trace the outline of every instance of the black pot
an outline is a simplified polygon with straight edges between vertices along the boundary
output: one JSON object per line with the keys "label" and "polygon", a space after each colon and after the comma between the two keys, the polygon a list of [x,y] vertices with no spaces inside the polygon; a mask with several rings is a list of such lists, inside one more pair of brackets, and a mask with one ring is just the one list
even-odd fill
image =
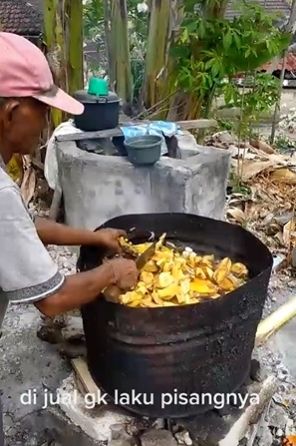
{"label": "black pot", "polygon": [[97,96],[89,94],[84,90],[82,90],[77,92],[73,95],[75,99],[82,103],[85,107],[84,114],[74,117],[74,120],[76,127],[84,131],[97,131],[117,128],[119,121],[119,113],[120,101],[117,95],[113,92],[109,92],[108,96]]}
{"label": "black pot", "polygon": [[[191,247],[200,252],[215,254],[220,257],[228,256],[234,260],[244,262],[250,270],[250,280],[243,286],[219,299],[197,304],[178,307],[156,308],[132,308],[104,301],[102,297],[82,308],[82,313],[87,347],[88,365],[95,382],[119,404],[117,396],[126,393],[132,398],[133,392],[155,396],[152,404],[142,404],[138,401],[124,402],[125,407],[138,414],[153,417],[175,418],[195,415],[206,411],[213,407],[213,401],[209,401],[207,395],[227,395],[240,389],[250,375],[251,358],[258,325],[261,319],[273,262],[272,254],[255,236],[240,227],[223,222],[192,215],[178,214],[148,214],[123,216],[109,221],[104,226],[124,229],[135,228],[142,231],[154,231],[157,237],[166,231],[168,239]],[[78,264],[79,271],[85,271],[98,265],[105,253],[95,248],[83,247]],[[207,397],[200,404],[191,400],[186,403],[179,398],[183,393],[186,398],[192,394]],[[177,399],[164,406],[161,401],[164,394],[177,395]]]}

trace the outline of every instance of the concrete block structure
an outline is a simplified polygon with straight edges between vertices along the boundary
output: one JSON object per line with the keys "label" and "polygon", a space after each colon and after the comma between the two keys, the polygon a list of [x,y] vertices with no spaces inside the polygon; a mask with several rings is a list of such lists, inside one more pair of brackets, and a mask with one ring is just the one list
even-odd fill
{"label": "concrete block structure", "polygon": [[183,159],[174,159],[163,156],[158,163],[151,167],[135,167],[125,157],[100,155],[81,150],[77,146],[75,142],[57,142],[57,154],[60,184],[63,192],[66,222],[70,225],[93,229],[110,219],[124,214],[139,213],[179,212],[190,213],[222,220],[224,208],[230,161],[230,153],[221,149],[198,146],[187,140],[187,144],[180,146]]}

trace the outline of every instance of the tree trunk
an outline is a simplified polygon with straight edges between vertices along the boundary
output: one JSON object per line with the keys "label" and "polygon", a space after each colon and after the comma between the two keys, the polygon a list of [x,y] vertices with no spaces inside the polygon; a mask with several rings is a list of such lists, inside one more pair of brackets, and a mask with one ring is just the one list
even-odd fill
{"label": "tree trunk", "polygon": [[148,43],[146,58],[146,64],[144,90],[144,102],[147,109],[151,108],[157,104],[170,94],[171,87],[168,83],[170,77],[169,75],[172,68],[173,70],[173,63],[169,57],[169,53],[170,47],[182,20],[182,2],[179,0],[151,0],[150,21]]}
{"label": "tree trunk", "polygon": [[[47,58],[52,70],[55,83],[60,87],[67,90],[68,89],[66,67],[66,58],[65,43],[62,23],[63,9],[64,1],[59,2],[59,0],[45,0],[44,9],[44,35],[46,46],[46,52]],[[55,109],[51,111],[51,115],[54,127],[58,126],[63,120],[63,115],[61,111]]]}
{"label": "tree trunk", "polygon": [[84,83],[84,78],[83,74],[84,70],[83,43],[83,13],[82,0],[70,0],[67,4],[67,11],[68,23],[65,23],[65,27],[69,29],[69,38],[67,47],[68,53],[68,83],[69,81],[68,90],[71,95],[78,90],[83,89]]}
{"label": "tree trunk", "polygon": [[224,17],[229,0],[208,0],[205,6],[204,7],[204,11],[205,17],[212,19],[215,18],[215,19],[219,18]]}
{"label": "tree trunk", "polygon": [[109,0],[109,2],[105,2],[105,21],[110,23],[110,36],[107,36],[107,42],[109,42],[110,52],[109,56],[110,78],[113,87],[125,105],[126,106],[131,107],[133,100],[133,83],[131,67],[129,42],[128,27],[128,21],[127,0]]}
{"label": "tree trunk", "polygon": [[[83,88],[83,41],[82,18],[82,0],[45,0],[44,11],[44,34],[47,51],[47,57],[52,70],[55,82],[58,86],[67,92],[72,93],[76,90]],[[59,110],[53,110],[52,113],[53,122],[55,127],[61,123],[65,117]]]}
{"label": "tree trunk", "polygon": [[111,39],[111,28],[110,7],[109,2],[108,0],[104,0],[104,22],[105,40],[105,44],[107,53],[108,65],[108,71],[110,79],[112,80],[114,79],[114,75],[112,72],[112,65],[111,60],[112,56]]}

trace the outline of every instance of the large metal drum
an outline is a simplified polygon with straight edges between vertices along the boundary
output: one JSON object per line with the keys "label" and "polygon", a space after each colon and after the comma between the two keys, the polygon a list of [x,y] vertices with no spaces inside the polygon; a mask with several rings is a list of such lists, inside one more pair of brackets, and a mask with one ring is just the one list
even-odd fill
{"label": "large metal drum", "polygon": [[[89,369],[96,383],[113,398],[117,404],[121,403],[134,412],[145,416],[174,418],[194,415],[212,408],[213,402],[209,395],[232,393],[240,388],[248,376],[257,327],[262,316],[273,260],[269,250],[253,235],[240,227],[223,222],[186,214],[150,214],[119,217],[107,222],[104,226],[127,229],[134,227],[142,231],[154,231],[157,237],[166,232],[169,240],[190,246],[198,252],[214,254],[220,257],[226,256],[246,264],[250,270],[251,278],[244,286],[219,299],[189,306],[158,308],[132,308],[106,302],[100,295],[96,301],[82,308],[82,313],[87,345]],[[82,248],[78,266],[83,271],[99,265],[105,253],[93,248]]]}

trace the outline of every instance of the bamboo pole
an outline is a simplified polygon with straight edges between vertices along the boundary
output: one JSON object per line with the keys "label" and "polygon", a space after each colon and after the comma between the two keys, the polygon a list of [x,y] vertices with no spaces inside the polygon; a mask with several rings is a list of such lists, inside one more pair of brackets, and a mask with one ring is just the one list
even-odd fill
{"label": "bamboo pole", "polygon": [[269,338],[277,332],[284,326],[292,320],[296,315],[296,295],[276,310],[264,320],[260,322],[257,330],[256,339],[256,346],[259,346],[266,342]]}

